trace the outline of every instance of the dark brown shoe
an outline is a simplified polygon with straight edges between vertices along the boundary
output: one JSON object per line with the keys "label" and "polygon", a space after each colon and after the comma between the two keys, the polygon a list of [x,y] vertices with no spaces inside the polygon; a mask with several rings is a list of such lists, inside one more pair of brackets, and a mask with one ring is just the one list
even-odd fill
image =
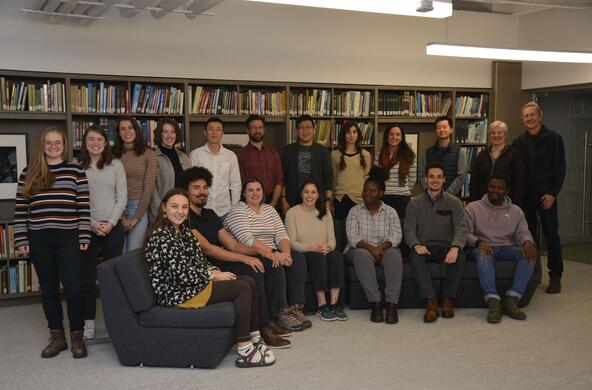
{"label": "dark brown shoe", "polygon": [[54,330],[50,330],[50,341],[48,345],[42,350],[41,357],[44,358],[49,358],[53,357],[57,355],[62,351],[67,350],[68,346],[65,336],[65,333],[63,329],[58,329]]}
{"label": "dark brown shoe", "polygon": [[292,336],[292,332],[291,330],[281,326],[274,321],[270,321],[269,326],[274,333],[280,337],[284,338]]}
{"label": "dark brown shoe", "polygon": [[383,322],[384,318],[382,306],[381,302],[371,302],[371,313],[370,320],[373,322]]}
{"label": "dark brown shoe", "polygon": [[454,317],[454,311],[453,298],[446,296],[443,297],[442,306],[442,317],[445,318],[450,318]]}
{"label": "dark brown shoe", "polygon": [[271,327],[264,327],[260,329],[260,333],[266,345],[270,348],[279,349],[283,349],[291,347],[291,342],[281,337],[274,333]]}
{"label": "dark brown shoe", "polygon": [[386,313],[385,322],[390,324],[394,324],[398,323],[398,317],[397,306],[396,304],[387,302],[386,307]]}
{"label": "dark brown shoe", "polygon": [[557,294],[561,292],[561,276],[550,276],[549,284],[546,290],[547,293],[552,294]]}
{"label": "dark brown shoe", "polygon": [[423,320],[427,323],[435,322],[437,319],[439,315],[438,307],[436,301],[434,297],[429,297],[426,301],[426,308]]}
{"label": "dark brown shoe", "polygon": [[83,330],[76,331],[70,331],[71,343],[71,349],[73,358],[77,359],[87,357],[87,350],[85,344],[83,340]]}

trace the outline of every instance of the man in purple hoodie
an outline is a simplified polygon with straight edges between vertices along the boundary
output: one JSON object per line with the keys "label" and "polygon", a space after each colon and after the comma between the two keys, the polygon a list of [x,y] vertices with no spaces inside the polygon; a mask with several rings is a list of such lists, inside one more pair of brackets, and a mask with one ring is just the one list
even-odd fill
{"label": "man in purple hoodie", "polygon": [[[497,323],[501,321],[502,312],[514,319],[523,320],[527,317],[518,307],[519,302],[532,275],[535,261],[538,255],[523,212],[519,207],[513,204],[508,196],[507,179],[500,175],[494,175],[490,180],[487,193],[479,200],[469,203],[466,208],[467,222],[469,233],[467,241],[468,246],[473,247],[471,254],[476,262],[479,278],[489,309],[487,319],[488,323]],[[502,301],[496,289],[494,262],[501,260],[511,260],[517,262],[512,285],[506,294]]]}

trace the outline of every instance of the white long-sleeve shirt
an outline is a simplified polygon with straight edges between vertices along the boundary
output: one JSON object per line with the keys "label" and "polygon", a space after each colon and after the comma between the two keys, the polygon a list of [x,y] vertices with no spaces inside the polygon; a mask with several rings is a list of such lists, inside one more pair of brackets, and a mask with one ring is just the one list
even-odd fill
{"label": "white long-sleeve shirt", "polygon": [[231,206],[239,201],[241,189],[241,180],[238,160],[235,153],[227,149],[220,145],[220,150],[215,154],[211,152],[207,143],[205,145],[194,150],[190,154],[191,161],[193,166],[199,166],[207,168],[213,174],[213,181],[210,190],[207,204],[207,208],[214,210],[218,216],[223,216],[230,211]]}

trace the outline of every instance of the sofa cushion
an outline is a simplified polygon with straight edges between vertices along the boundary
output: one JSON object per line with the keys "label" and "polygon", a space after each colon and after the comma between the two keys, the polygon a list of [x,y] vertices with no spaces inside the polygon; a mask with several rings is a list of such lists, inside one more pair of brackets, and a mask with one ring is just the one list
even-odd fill
{"label": "sofa cushion", "polygon": [[232,302],[222,302],[216,304],[208,305],[199,309],[186,309],[174,307],[166,307],[157,305],[146,311],[139,313],[139,322],[141,326],[160,328],[211,328],[230,327],[234,326],[235,320],[235,314]]}
{"label": "sofa cushion", "polygon": [[115,266],[116,272],[122,285],[131,308],[135,312],[141,312],[149,309],[156,304],[156,297],[145,267],[143,257],[140,252],[140,250],[136,250],[111,261],[117,261]]}

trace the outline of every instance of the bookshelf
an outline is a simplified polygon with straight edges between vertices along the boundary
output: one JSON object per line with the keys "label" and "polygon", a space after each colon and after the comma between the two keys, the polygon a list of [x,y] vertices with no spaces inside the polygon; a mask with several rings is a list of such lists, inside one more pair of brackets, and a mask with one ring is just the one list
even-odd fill
{"label": "bookshelf", "polygon": [[0,300],[5,299],[27,297],[40,295],[39,288],[39,282],[31,262],[29,258],[20,256],[14,247],[14,225],[10,222],[4,222],[0,224]]}

